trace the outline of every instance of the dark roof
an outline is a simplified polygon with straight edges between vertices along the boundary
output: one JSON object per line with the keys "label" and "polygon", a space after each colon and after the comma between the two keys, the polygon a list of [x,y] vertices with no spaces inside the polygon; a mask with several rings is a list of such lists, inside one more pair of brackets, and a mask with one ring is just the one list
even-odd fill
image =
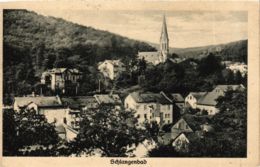
{"label": "dark roof", "polygon": [[62,107],[62,104],[59,97],[57,96],[38,96],[34,97],[15,97],[14,100],[17,104],[20,107],[24,107],[31,103],[35,103],[37,106],[42,107]]}
{"label": "dark roof", "polygon": [[161,94],[159,93],[145,93],[134,92],[130,93],[130,94],[137,103],[152,103],[154,102],[162,104],[171,104],[171,101],[170,101],[165,97]]}
{"label": "dark roof", "polygon": [[209,116],[199,116],[188,114],[184,114],[182,118],[183,118],[193,131],[200,130],[201,130],[201,125],[205,124],[211,121],[210,120],[208,117]]}
{"label": "dark roof", "polygon": [[111,94],[98,94],[94,95],[94,96],[99,104],[109,104],[120,105],[122,104],[121,97],[120,99],[119,95],[115,94],[109,95]]}
{"label": "dark roof", "polygon": [[198,100],[197,104],[204,105],[215,106],[217,103],[217,101],[216,101],[219,96],[220,98],[220,94],[214,91],[210,92],[207,93],[199,99]]}
{"label": "dark roof", "polygon": [[80,74],[81,73],[78,69],[72,68],[74,69],[64,68],[54,68],[49,70],[48,70],[45,72],[43,73],[55,73],[56,74],[63,73],[67,70],[68,70],[72,73],[76,74]]}
{"label": "dark roof", "polygon": [[184,99],[182,95],[178,93],[171,93],[171,95],[173,102],[184,102]]}
{"label": "dark roof", "polygon": [[74,97],[66,97],[61,99],[63,104],[66,106],[70,107],[72,109],[79,109],[83,107],[93,106],[93,103],[95,106],[95,104],[97,105],[98,104],[95,98],[96,97],[90,96],[78,96]]}

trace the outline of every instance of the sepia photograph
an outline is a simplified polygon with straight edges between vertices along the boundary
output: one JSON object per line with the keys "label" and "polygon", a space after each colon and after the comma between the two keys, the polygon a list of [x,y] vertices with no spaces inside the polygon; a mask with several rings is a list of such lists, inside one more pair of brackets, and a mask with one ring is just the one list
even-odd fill
{"label": "sepia photograph", "polygon": [[247,158],[248,154],[248,20],[248,11],[242,10],[225,10],[221,11],[201,10],[165,10],[161,9],[137,10],[103,10],[73,9],[67,10],[56,8],[32,8],[23,6],[23,8],[9,9],[3,9],[3,31],[2,44],[3,48],[2,79],[3,84],[2,97],[2,145],[2,155],[8,157],[128,157],[147,158],[151,157],[172,158]]}

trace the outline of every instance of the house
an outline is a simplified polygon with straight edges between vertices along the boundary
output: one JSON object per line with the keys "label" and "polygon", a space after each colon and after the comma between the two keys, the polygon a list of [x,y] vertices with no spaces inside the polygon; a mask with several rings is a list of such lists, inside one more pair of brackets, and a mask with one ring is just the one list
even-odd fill
{"label": "house", "polygon": [[121,99],[118,94],[95,94],[93,97],[95,98],[99,106],[100,105],[111,105],[115,106],[116,109],[121,109],[121,108],[123,104],[122,100]]}
{"label": "house", "polygon": [[148,63],[150,63],[154,65],[158,65],[157,64],[166,62],[167,58],[168,60],[169,50],[169,41],[167,29],[166,20],[165,16],[163,16],[163,21],[161,33],[160,40],[160,51],[148,52],[138,52],[138,59],[142,60],[143,59]]}
{"label": "house", "polygon": [[193,131],[189,124],[188,124],[184,118],[180,118],[172,127],[171,129],[171,133],[176,133],[178,134],[184,132],[193,132]]}
{"label": "house", "polygon": [[78,81],[82,78],[82,74],[79,70],[75,69],[61,68],[53,68],[42,73],[41,79],[41,83],[52,89],[53,91],[60,90],[64,93],[67,91],[70,92],[77,94],[77,90],[79,85],[79,82]]}
{"label": "house", "polygon": [[243,85],[217,85],[213,91],[207,93],[198,100],[197,104],[197,108],[201,110],[201,111],[205,111],[209,114],[207,115],[216,115],[214,114],[218,113],[218,109],[216,107],[217,103],[217,99],[221,96],[224,96],[226,91],[229,90],[238,90],[243,91],[245,89]]}
{"label": "house", "polygon": [[197,103],[199,99],[207,93],[208,92],[191,92],[187,95],[189,96],[186,96],[185,101],[185,107],[191,107],[192,109],[196,109],[197,107]]}
{"label": "house", "polygon": [[195,133],[189,132],[183,132],[181,133],[177,136],[177,137],[173,139],[172,144],[172,145],[175,149],[176,151],[181,152],[188,152],[189,150],[189,145],[193,143],[191,142],[197,141],[199,140],[199,136]]}
{"label": "house", "polygon": [[59,96],[37,96],[33,97],[15,97],[14,100],[14,109],[16,112],[20,112],[23,109],[27,109],[29,110],[34,109],[36,112],[36,114],[43,115],[44,115],[49,123],[53,123],[56,125],[61,124],[63,123],[63,119],[66,114],[66,110],[63,105]]}
{"label": "house", "polygon": [[147,121],[147,122],[156,121],[160,124],[166,124],[172,123],[173,119],[173,106],[172,102],[159,93],[146,93],[132,92],[125,98],[124,105],[126,109],[135,111],[136,116],[138,117],[138,121],[141,123]]}
{"label": "house", "polygon": [[242,75],[242,76],[246,76],[244,75],[247,74],[248,68],[246,64],[244,63],[236,62],[234,63],[233,63],[226,65],[226,69],[227,69],[231,70],[234,74],[235,73],[239,71]]}
{"label": "house", "polygon": [[98,64],[98,70],[106,77],[112,80],[114,80],[119,77],[122,72],[126,71],[126,68],[124,64],[119,60],[105,60],[105,61]]}

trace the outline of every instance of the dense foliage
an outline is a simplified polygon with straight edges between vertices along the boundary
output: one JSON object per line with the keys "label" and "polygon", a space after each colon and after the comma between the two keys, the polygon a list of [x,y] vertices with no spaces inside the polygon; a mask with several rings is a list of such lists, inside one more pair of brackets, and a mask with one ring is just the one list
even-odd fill
{"label": "dense foliage", "polygon": [[93,80],[93,70],[97,63],[105,59],[115,59],[119,58],[128,63],[129,59],[134,59],[138,51],[146,50],[145,51],[153,50],[155,49],[146,43],[133,40],[114,34],[104,31],[96,30],[90,27],[83,26],[52,17],[44,17],[33,12],[29,12],[25,10],[4,10],[4,33],[4,60],[4,94],[11,94],[22,95],[27,94],[36,89],[35,84],[40,81],[40,76],[42,71],[55,67],[76,67],[84,73],[84,78],[82,82],[87,91],[96,89],[90,85],[97,85],[97,80]]}
{"label": "dense foliage", "polygon": [[178,92],[184,95],[192,91],[194,92],[199,91],[211,91],[216,85],[221,84],[242,84],[246,86],[247,82],[247,76],[242,76],[240,72],[235,73],[230,70],[226,69],[224,65],[221,64],[221,58],[217,56],[212,53],[205,57],[200,60],[188,59],[178,64],[176,64],[168,60],[166,63],[151,67],[146,69],[144,75],[144,79],[140,83],[144,90],[153,91]]}
{"label": "dense foliage", "polygon": [[134,117],[134,113],[131,111],[120,110],[116,109],[112,106],[104,105],[97,109],[89,110],[84,113],[83,119],[80,125],[81,126],[80,131],[77,137],[74,142],[70,143],[70,148],[72,153],[75,154],[80,155],[85,153],[90,154],[96,154],[99,152],[102,156],[115,157],[120,157],[129,155],[133,150],[130,148],[134,148],[141,142],[146,138],[145,131],[137,128],[137,118]]}
{"label": "dense foliage", "polygon": [[40,115],[36,115],[34,111],[29,111],[25,110],[20,112],[21,113],[16,113],[12,110],[4,110],[3,113],[3,155],[7,156],[14,155],[22,155],[21,149],[25,149],[31,146],[40,146],[45,147],[52,146],[58,144],[59,140],[60,140],[55,130],[54,125],[48,124],[44,116]]}

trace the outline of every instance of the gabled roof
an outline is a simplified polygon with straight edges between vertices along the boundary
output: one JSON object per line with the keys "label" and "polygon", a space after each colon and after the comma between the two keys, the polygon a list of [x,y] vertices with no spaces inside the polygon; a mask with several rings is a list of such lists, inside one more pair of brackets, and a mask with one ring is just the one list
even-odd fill
{"label": "gabled roof", "polygon": [[176,139],[179,139],[177,138],[183,134],[188,140],[190,144],[191,143],[198,140],[199,138],[199,137],[196,133],[192,132],[184,132],[180,133],[177,137],[173,139],[173,143]]}
{"label": "gabled roof", "polygon": [[202,105],[215,106],[217,104],[217,100],[216,102],[217,98],[221,95],[220,94],[214,91],[210,92],[207,93],[199,99],[198,100],[197,104]]}
{"label": "gabled roof", "polygon": [[95,98],[99,104],[108,104],[121,105],[122,103],[121,99],[120,99],[119,95],[115,94],[109,95],[111,94],[97,94],[93,96],[95,97]]}
{"label": "gabled roof", "polygon": [[49,73],[53,73],[56,74],[63,73],[67,70],[68,70],[72,73],[76,74],[80,74],[81,73],[78,69],[72,68],[74,69],[64,68],[52,68],[54,69],[50,69],[44,72],[43,74],[47,75],[45,74]]}
{"label": "gabled roof", "polygon": [[160,53],[156,51],[152,52],[138,52],[138,59],[140,59],[144,58],[147,62],[151,62],[154,63],[158,61],[159,61],[159,55]]}
{"label": "gabled roof", "polygon": [[206,94],[208,93],[206,92],[190,92],[190,94],[198,100],[199,99],[205,95]]}
{"label": "gabled roof", "polygon": [[93,96],[78,96],[74,97],[65,97],[60,100],[62,101],[63,105],[67,106],[72,109],[81,109],[82,107],[86,107],[93,106],[93,104],[96,105],[98,104],[96,100]]}
{"label": "gabled roof", "polygon": [[172,93],[170,94],[171,96],[171,100],[172,98],[173,102],[184,102],[184,99],[182,95],[178,93]]}
{"label": "gabled roof", "polygon": [[24,107],[31,103],[35,103],[38,107],[62,107],[62,104],[59,97],[55,96],[38,96],[34,97],[15,97],[14,100],[19,107]]}
{"label": "gabled roof", "polygon": [[[183,117],[179,119],[171,128],[171,132],[173,132],[173,131],[177,133],[178,132],[179,133],[185,131],[194,131],[193,127],[191,127],[189,123],[183,118]],[[188,124],[188,129],[185,128],[185,130],[183,129],[178,129],[180,128],[176,126],[181,122],[184,122],[187,126]]]}
{"label": "gabled roof", "polygon": [[210,120],[207,116],[198,116],[190,114],[184,114],[186,115],[182,115],[184,116],[182,117],[191,128],[194,131],[201,130],[201,125],[203,125],[211,121]]}
{"label": "gabled roof", "polygon": [[169,100],[159,93],[143,93],[134,92],[130,93],[130,94],[134,100],[138,103],[153,103],[168,104],[172,104],[170,100]]}

